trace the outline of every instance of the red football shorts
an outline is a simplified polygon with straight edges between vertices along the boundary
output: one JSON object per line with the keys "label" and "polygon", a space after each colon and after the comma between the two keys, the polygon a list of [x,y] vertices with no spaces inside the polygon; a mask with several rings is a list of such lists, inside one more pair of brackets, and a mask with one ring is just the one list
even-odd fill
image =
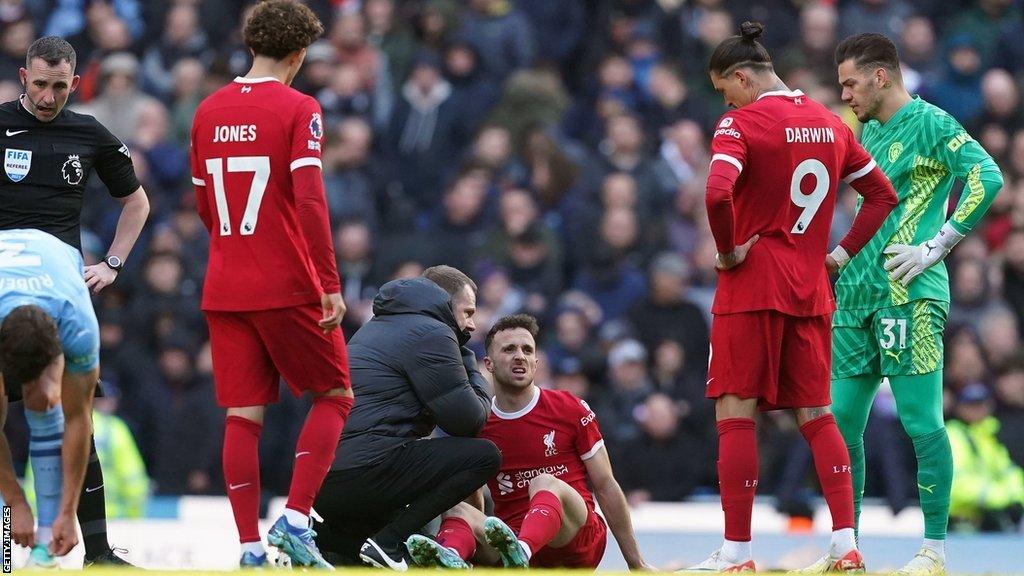
{"label": "red football shorts", "polygon": [[831,313],[817,316],[803,317],[792,316],[773,310],[715,315],[711,329],[711,347],[706,396],[712,399],[731,393],[742,398],[757,398],[759,409],[763,411],[787,408],[830,406],[831,330]]}
{"label": "red football shorts", "polygon": [[532,555],[530,559],[530,566],[537,568],[552,568],[556,567],[577,568],[589,568],[596,569],[601,562],[606,547],[607,535],[607,529],[604,519],[591,509],[586,523],[582,526],[573,539],[563,547],[555,548],[547,546]]}
{"label": "red football shorts", "polygon": [[317,323],[323,317],[319,303],[267,310],[239,312],[205,311],[210,335],[214,379],[218,404],[223,408],[265,405],[275,403],[279,398],[279,382],[282,377],[296,397],[305,391],[322,394],[331,388],[350,388],[347,350],[340,327],[325,335]]}

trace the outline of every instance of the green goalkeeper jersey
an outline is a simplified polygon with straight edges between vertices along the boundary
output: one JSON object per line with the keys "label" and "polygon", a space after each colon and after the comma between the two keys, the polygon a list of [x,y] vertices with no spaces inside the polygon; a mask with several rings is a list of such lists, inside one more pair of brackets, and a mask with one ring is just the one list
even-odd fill
{"label": "green goalkeeper jersey", "polygon": [[955,180],[962,180],[966,185],[950,221],[951,226],[964,235],[968,233],[983,215],[1002,185],[1002,177],[994,161],[951,115],[918,97],[914,98],[883,124],[873,119],[864,125],[860,141],[892,183],[898,195],[899,203],[865,247],[843,267],[836,285],[837,307],[841,309],[875,309],[901,305],[921,298],[949,302],[948,274],[943,262],[934,265],[912,281],[909,287],[891,280],[883,266],[885,256],[882,250],[893,244],[917,245],[933,238],[946,221],[948,197]]}

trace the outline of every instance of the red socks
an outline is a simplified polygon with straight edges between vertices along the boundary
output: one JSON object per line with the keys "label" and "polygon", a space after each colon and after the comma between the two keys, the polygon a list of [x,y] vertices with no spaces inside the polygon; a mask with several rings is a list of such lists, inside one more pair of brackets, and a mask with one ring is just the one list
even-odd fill
{"label": "red socks", "polygon": [[719,482],[722,505],[725,517],[725,539],[738,542],[747,542],[751,540],[751,517],[758,476],[758,456],[754,420],[745,418],[731,418],[717,422],[719,437],[719,455],[718,464]]}
{"label": "red socks", "polygon": [[453,549],[464,560],[470,560],[475,553],[477,544],[476,539],[471,527],[466,520],[458,517],[446,517],[442,522],[438,531],[436,542],[441,545]]}
{"label": "red socks", "polygon": [[353,404],[352,397],[336,396],[321,396],[315,398],[296,444],[294,465],[286,508],[308,515],[317,494],[333,460],[346,419]]}
{"label": "red socks", "polygon": [[258,512],[260,492],[260,476],[258,451],[260,434],[262,425],[239,416],[228,416],[226,420],[222,456],[222,463],[227,493],[233,512],[241,543],[261,541],[258,526]]}
{"label": "red socks", "polygon": [[531,499],[529,509],[524,518],[517,538],[529,546],[531,554],[535,554],[554,539],[562,525],[563,509],[561,502],[553,492],[542,490],[536,493]]}
{"label": "red socks", "polygon": [[852,479],[849,454],[832,413],[807,422],[799,429],[810,446],[813,456],[816,470],[824,496],[832,516],[834,530],[854,527],[854,513]]}

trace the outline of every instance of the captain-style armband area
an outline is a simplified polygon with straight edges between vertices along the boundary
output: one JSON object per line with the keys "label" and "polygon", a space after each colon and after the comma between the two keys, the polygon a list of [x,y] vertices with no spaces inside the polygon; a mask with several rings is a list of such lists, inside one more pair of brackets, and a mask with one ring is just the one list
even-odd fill
{"label": "captain-style armband area", "polygon": [[829,254],[836,263],[841,269],[845,264],[849,262],[850,258],[849,254],[847,252],[841,245],[837,245]]}
{"label": "captain-style armband area", "polygon": [[966,236],[959,232],[948,222],[945,222],[937,234],[933,237],[932,241],[944,249],[948,253],[961,240]]}

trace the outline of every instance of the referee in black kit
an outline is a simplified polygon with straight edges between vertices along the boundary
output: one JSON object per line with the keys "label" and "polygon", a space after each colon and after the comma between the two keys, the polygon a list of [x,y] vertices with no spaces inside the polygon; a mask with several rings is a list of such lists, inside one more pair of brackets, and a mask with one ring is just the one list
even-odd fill
{"label": "referee in black kit", "polygon": [[[72,46],[63,39],[51,36],[38,39],[28,49],[25,68],[19,70],[25,93],[16,100],[0,105],[0,147],[3,151],[3,172],[0,176],[0,229],[41,229],[81,251],[81,212],[85,188],[93,169],[122,208],[113,241],[102,263],[83,267],[86,285],[95,293],[114,282],[140,234],[149,213],[148,199],[135,174],[128,148],[93,117],[63,109],[69,97],[77,88],[80,78],[75,74],[76,54]],[[114,553],[107,540],[103,478],[95,447],[95,440],[91,440],[91,452],[77,512],[85,547],[85,564],[129,564]]]}

